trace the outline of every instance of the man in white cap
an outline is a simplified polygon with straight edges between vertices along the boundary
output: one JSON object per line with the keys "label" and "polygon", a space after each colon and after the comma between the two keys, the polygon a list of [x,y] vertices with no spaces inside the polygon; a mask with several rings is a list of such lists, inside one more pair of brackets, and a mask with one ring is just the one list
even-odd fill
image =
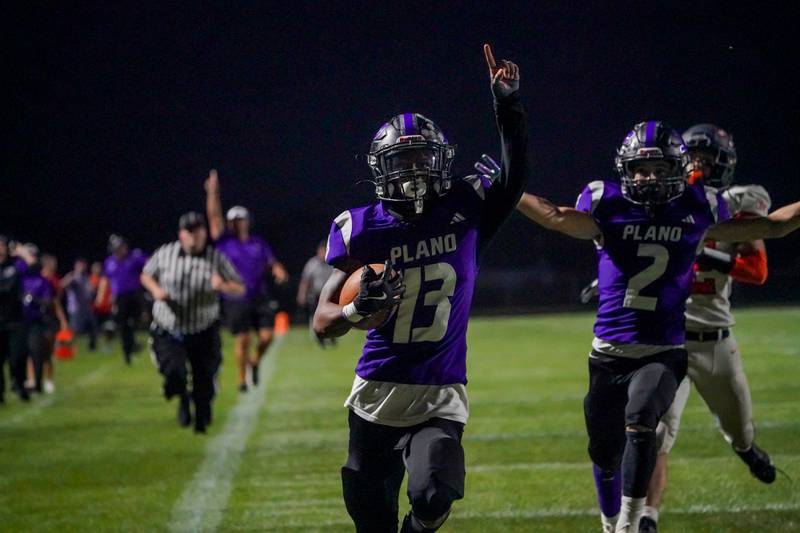
{"label": "man in white cap", "polygon": [[[235,337],[235,354],[237,362],[239,390],[243,392],[247,391],[247,371],[249,367],[253,385],[258,384],[258,365],[273,339],[274,312],[269,295],[268,275],[274,276],[276,283],[281,284],[287,281],[288,275],[284,267],[277,259],[270,246],[261,237],[250,234],[251,217],[247,209],[241,206],[231,207],[227,212],[224,221],[217,170],[212,169],[205,184],[207,195],[207,213],[211,238],[216,242],[215,247],[228,258],[238,271],[246,287],[245,295],[238,297],[223,295],[223,313],[225,321]],[[258,336],[255,348],[249,358],[251,331],[255,331]]]}

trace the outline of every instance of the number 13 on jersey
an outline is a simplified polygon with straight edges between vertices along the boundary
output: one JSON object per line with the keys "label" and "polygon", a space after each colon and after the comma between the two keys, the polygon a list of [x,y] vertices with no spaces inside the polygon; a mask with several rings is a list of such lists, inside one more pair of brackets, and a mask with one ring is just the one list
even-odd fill
{"label": "number 13 on jersey", "polygon": [[[405,287],[405,292],[398,309],[393,338],[393,343],[434,342],[440,341],[444,337],[447,330],[451,308],[450,298],[454,293],[456,282],[456,272],[450,264],[445,262],[440,262],[418,267],[408,268],[403,271]],[[435,307],[433,322],[425,326],[412,327],[414,316],[419,307]],[[441,280],[441,287],[424,292],[421,302],[419,297],[424,283],[432,282]]]}

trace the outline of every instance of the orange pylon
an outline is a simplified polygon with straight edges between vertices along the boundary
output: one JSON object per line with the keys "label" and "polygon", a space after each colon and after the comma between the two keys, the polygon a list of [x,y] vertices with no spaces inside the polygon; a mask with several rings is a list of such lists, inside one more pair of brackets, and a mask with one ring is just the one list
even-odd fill
{"label": "orange pylon", "polygon": [[274,327],[276,335],[282,335],[289,331],[290,323],[288,312],[281,311],[276,314]]}

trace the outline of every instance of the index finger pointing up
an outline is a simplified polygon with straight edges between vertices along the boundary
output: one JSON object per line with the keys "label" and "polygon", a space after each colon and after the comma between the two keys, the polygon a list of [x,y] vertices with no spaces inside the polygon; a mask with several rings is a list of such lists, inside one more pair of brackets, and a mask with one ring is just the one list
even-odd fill
{"label": "index finger pointing up", "polygon": [[483,45],[483,49],[488,67],[493,70],[497,68],[496,62],[492,52],[491,47],[488,43]]}

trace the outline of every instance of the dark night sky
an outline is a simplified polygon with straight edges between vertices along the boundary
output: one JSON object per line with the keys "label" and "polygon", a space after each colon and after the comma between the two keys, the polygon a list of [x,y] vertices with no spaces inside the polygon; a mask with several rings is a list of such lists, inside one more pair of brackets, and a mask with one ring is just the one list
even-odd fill
{"label": "dark night sky", "polygon": [[[80,7],[21,7],[6,16],[9,64],[5,82],[10,125],[2,169],[5,192],[0,199],[0,230],[34,242],[68,260],[77,252],[99,257],[110,232],[121,232],[146,250],[174,237],[177,215],[203,205],[202,182],[211,166],[220,169],[225,204],[242,203],[254,211],[257,226],[295,272],[325,234],[331,219],[345,208],[371,201],[370,187],[354,183],[369,172],[353,155],[365,152],[373,131],[393,113],[418,111],[434,119],[458,146],[455,169],[466,173],[481,152],[497,153],[497,138],[480,44],[491,41],[498,56],[513,59],[521,66],[524,99],[529,115],[533,169],[528,189],[569,205],[589,179],[609,175],[614,150],[633,123],[649,118],[666,119],[680,129],[701,121],[715,121],[733,133],[740,155],[739,182],[756,180],[769,188],[777,205],[800,198],[797,161],[797,82],[788,75],[800,64],[792,27],[799,10],[789,2],[774,8],[733,7],[733,3],[666,3],[625,2],[610,10],[604,2],[566,2],[478,3],[347,2],[344,10],[321,3],[255,3],[234,9],[210,2],[189,7],[157,2],[148,7],[111,2]],[[543,253],[557,268],[593,268],[588,245],[546,234],[515,216],[493,245],[484,263],[493,266],[534,263]],[[769,244],[773,260],[798,267],[799,236]]]}

